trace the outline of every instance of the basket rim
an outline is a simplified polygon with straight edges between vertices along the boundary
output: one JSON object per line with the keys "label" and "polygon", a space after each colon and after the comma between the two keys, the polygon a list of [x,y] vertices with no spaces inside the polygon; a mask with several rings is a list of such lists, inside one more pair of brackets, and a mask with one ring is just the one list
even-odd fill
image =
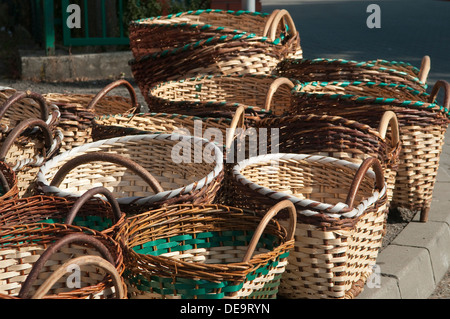
{"label": "basket rim", "polygon": [[400,84],[372,81],[363,82],[365,81],[312,81],[298,84],[290,91],[296,95],[309,97],[322,98],[337,100],[341,99],[346,100],[353,100],[362,103],[387,104],[402,107],[410,107],[420,109],[427,109],[441,112],[450,117],[450,110],[437,103],[433,103],[416,100],[403,100],[393,97],[384,97],[368,96],[352,94],[330,93],[314,93],[302,91],[305,86],[309,85],[326,87],[328,85],[335,85],[345,87],[353,85],[362,86],[376,86],[399,87],[410,91],[414,95],[419,96],[430,97],[431,95],[425,92],[420,92],[404,84]]}
{"label": "basket rim", "polygon": [[63,153],[53,157],[41,166],[37,174],[36,182],[39,188],[45,193],[49,193],[63,197],[80,197],[82,194],[71,193],[54,186],[50,186],[46,176],[47,172],[60,161],[73,156],[90,148],[94,148],[105,144],[124,143],[131,141],[136,141],[148,139],[161,140],[182,141],[191,140],[192,143],[200,143],[205,146],[211,147],[214,151],[214,159],[215,165],[213,170],[204,177],[198,181],[176,189],[168,190],[150,196],[122,197],[116,200],[121,204],[134,204],[139,205],[157,202],[163,199],[168,199],[195,191],[203,188],[211,183],[220,176],[223,170],[223,155],[222,151],[217,145],[206,139],[198,137],[175,134],[143,134],[141,135],[131,135],[101,140],[94,142],[81,145]]}
{"label": "basket rim", "polygon": [[[322,63],[324,64],[339,63],[343,65],[348,64],[352,64],[356,67],[367,67],[405,76],[409,78],[413,81],[418,83],[424,87],[424,88],[428,87],[427,83],[420,81],[418,77],[399,70],[393,69],[388,68],[388,66],[393,66],[398,65],[402,66],[411,67],[411,69],[417,76],[420,71],[418,68],[407,62],[397,61],[390,61],[382,59],[378,60],[360,61],[344,59],[330,58],[317,58],[313,59],[293,58],[284,59],[284,63],[287,63],[291,65],[296,64],[301,64],[306,63],[315,64]],[[381,63],[386,66],[375,65],[376,63]]]}
{"label": "basket rim", "polygon": [[[237,163],[232,169],[233,180],[257,192],[262,195],[279,201],[286,199],[291,201],[299,210],[297,212],[307,217],[316,215],[325,214],[330,217],[335,218],[356,218],[360,216],[365,212],[367,208],[374,204],[384,196],[387,190],[386,181],[381,192],[375,190],[371,196],[363,200],[349,211],[346,203],[340,202],[334,205],[307,199],[300,199],[297,197],[283,192],[275,191],[266,187],[261,186],[253,182],[241,174],[241,170],[252,164],[265,163],[272,160],[304,160],[313,163],[330,164],[352,169],[356,172],[360,165],[348,161],[326,156],[304,154],[281,153],[261,155],[247,159]],[[369,169],[365,175],[375,180],[375,174],[373,170]],[[302,208],[310,205],[314,203],[316,211]]]}
{"label": "basket rim", "polygon": [[246,14],[253,16],[268,16],[269,13],[260,12],[254,11],[256,12],[245,10],[240,10],[236,11],[232,10],[214,9],[199,9],[197,10],[193,10],[183,11],[176,13],[172,14],[155,16],[151,17],[133,20],[128,24],[133,25],[135,24],[138,25],[145,21],[151,20],[150,21],[167,19],[168,20],[179,17],[185,15],[196,15],[205,14],[218,13],[222,13],[239,16],[239,15]]}

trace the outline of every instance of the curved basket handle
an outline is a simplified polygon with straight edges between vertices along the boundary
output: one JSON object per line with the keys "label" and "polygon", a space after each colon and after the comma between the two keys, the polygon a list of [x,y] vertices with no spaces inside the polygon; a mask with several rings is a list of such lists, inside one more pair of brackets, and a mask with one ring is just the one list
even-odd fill
{"label": "curved basket handle", "polygon": [[34,100],[39,104],[41,111],[41,118],[45,123],[48,119],[49,114],[45,98],[41,95],[37,93],[29,91],[24,91],[26,92],[17,92],[8,98],[1,107],[0,110],[0,118],[4,118],[3,117],[8,109],[15,103],[25,98],[30,98]]}
{"label": "curved basket handle", "polygon": [[128,81],[124,80],[117,80],[104,87],[101,91],[96,94],[96,95],[87,106],[87,109],[95,109],[96,104],[108,93],[115,88],[122,85],[126,87],[130,94],[132,107],[133,108],[137,109],[138,107],[137,98],[136,93],[133,87]]}
{"label": "curved basket handle", "polygon": [[82,233],[73,233],[65,236],[58,240],[46,249],[33,266],[31,270],[23,284],[18,295],[20,299],[21,298],[26,299],[28,295],[33,282],[35,281],[45,264],[53,254],[57,252],[60,248],[71,243],[81,243],[90,245],[99,251],[103,258],[110,262],[112,264],[114,264],[114,258],[104,244],[99,240],[94,237],[94,236]]}
{"label": "curved basket handle", "polygon": [[433,87],[432,91],[430,94],[430,98],[429,102],[432,103],[436,103],[435,101],[437,97],[438,93],[441,88],[444,88],[445,92],[444,101],[442,105],[443,106],[448,109],[450,105],[450,84],[447,82],[443,80],[438,80]]}
{"label": "curved basket handle", "polygon": [[[43,120],[30,118],[32,119],[27,119],[21,122],[10,132],[0,148],[0,161],[5,161],[6,156],[10,148],[13,144],[16,139],[28,128],[37,126],[41,128],[44,134],[44,148],[51,150],[53,143],[53,137],[51,132],[47,124]],[[45,159],[50,156],[52,152],[48,154],[44,154]]]}
{"label": "curved basket handle", "polygon": [[291,201],[287,200],[283,200],[272,207],[265,215],[260,222],[251,240],[245,255],[242,262],[248,262],[251,258],[262,234],[267,225],[272,218],[280,211],[287,208],[290,214],[290,222],[287,239],[290,240],[294,239],[297,220],[297,214],[296,209],[294,205]]}
{"label": "curved basket handle", "polygon": [[225,145],[227,150],[230,149],[234,139],[236,133],[236,129],[239,127],[243,129],[245,129],[245,109],[241,104],[236,110],[235,114],[232,119],[230,126],[229,131],[227,131],[226,140],[226,145]]}
{"label": "curved basket handle", "polygon": [[74,219],[81,208],[86,202],[97,194],[101,194],[105,196],[109,202],[111,204],[115,219],[116,223],[120,220],[122,213],[120,209],[119,205],[117,201],[109,190],[103,187],[96,187],[87,191],[81,196],[77,199],[69,212],[66,219],[65,224],[72,225]]}
{"label": "curved basket handle", "polygon": [[279,78],[278,78],[272,82],[267,92],[264,105],[265,110],[269,111],[271,106],[273,96],[278,89],[281,85],[286,85],[292,89],[295,87],[294,83],[290,80],[288,78],[283,77]]}
{"label": "curved basket handle", "polygon": [[379,160],[373,157],[369,157],[363,161],[356,173],[352,182],[347,198],[346,203],[350,209],[352,209],[356,195],[360,187],[360,185],[368,170],[372,167],[375,173],[376,178],[375,182],[375,186],[380,192],[383,188],[385,183],[383,170]]}
{"label": "curved basket handle", "polygon": [[419,80],[423,83],[426,83],[431,67],[431,61],[429,56],[427,55],[422,58],[422,60],[420,70],[418,76]]}
{"label": "curved basket handle", "polygon": [[283,9],[280,9],[276,14],[273,19],[270,29],[270,33],[269,35],[271,40],[274,41],[277,37],[277,27],[280,22],[286,20],[289,29],[289,33],[295,35],[297,34],[297,32],[295,24],[291,16],[287,10]]}
{"label": "curved basket handle", "polygon": [[4,194],[6,194],[10,191],[10,187],[8,182],[2,170],[0,168],[0,182],[3,188]]}
{"label": "curved basket handle", "polygon": [[280,10],[281,9],[276,9],[272,11],[272,12],[268,18],[265,25],[262,36],[265,37],[267,37],[270,28],[275,17]]}
{"label": "curved basket handle", "polygon": [[386,111],[383,115],[380,121],[378,130],[382,138],[385,140],[388,127],[390,124],[392,131],[392,147],[396,147],[400,141],[400,137],[398,119],[395,113],[391,111]]}
{"label": "curved basket handle", "polygon": [[124,288],[122,284],[122,279],[120,275],[114,265],[102,258],[94,255],[92,256],[81,256],[67,261],[47,278],[45,282],[37,289],[34,295],[31,299],[42,299],[59,279],[63,277],[68,271],[72,265],[77,265],[80,267],[86,265],[91,265],[100,268],[109,273],[112,279],[115,289],[116,295],[116,299],[125,299],[125,292]]}
{"label": "curved basket handle", "polygon": [[144,168],[130,159],[117,154],[109,153],[96,152],[94,153],[89,153],[78,156],[73,158],[65,163],[58,171],[53,178],[50,186],[58,187],[63,180],[67,173],[74,168],[80,165],[95,161],[102,161],[109,162],[124,166],[132,171],[142,178],[153,190],[156,193],[163,192],[164,190],[156,179]]}

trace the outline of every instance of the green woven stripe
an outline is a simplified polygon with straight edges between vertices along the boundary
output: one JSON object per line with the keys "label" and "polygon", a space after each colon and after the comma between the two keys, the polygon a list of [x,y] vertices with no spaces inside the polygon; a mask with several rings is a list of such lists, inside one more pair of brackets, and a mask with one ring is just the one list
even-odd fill
{"label": "green woven stripe", "polygon": [[[113,223],[111,219],[98,216],[78,216],[73,219],[72,225],[89,228],[98,231],[102,231],[111,227],[112,227]],[[66,221],[61,218],[54,218],[50,219],[39,221],[39,223],[46,223],[50,224],[59,223],[63,223]]]}

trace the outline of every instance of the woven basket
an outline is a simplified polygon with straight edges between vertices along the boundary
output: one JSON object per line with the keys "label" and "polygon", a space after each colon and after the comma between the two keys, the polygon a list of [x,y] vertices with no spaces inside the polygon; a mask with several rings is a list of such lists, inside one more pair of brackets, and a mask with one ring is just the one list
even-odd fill
{"label": "woven basket", "polygon": [[[291,200],[297,209],[297,223],[295,239],[295,247],[288,260],[288,265],[280,286],[280,296],[288,298],[353,298],[361,292],[375,262],[384,237],[388,209],[386,194],[386,187],[381,166],[376,158],[367,158],[361,165],[333,158],[314,155],[280,153],[276,154],[254,157],[237,164],[233,170],[235,186],[235,205],[241,207],[251,207],[259,214],[279,200]],[[280,224],[285,216],[280,214]],[[375,171],[367,171],[372,165]]]}
{"label": "woven basket", "polygon": [[44,194],[65,197],[79,196],[87,190],[93,187],[102,186],[110,190],[118,201],[123,212],[128,213],[156,208],[164,204],[185,203],[211,203],[214,199],[223,179],[223,156],[221,151],[215,144],[200,138],[170,134],[147,134],[113,138],[86,144],[56,156],[41,167],[38,175],[37,186],[40,192]]}
{"label": "woven basket", "polygon": [[294,36],[288,38],[282,43],[271,42],[267,37],[259,37],[252,34],[243,34],[216,36],[203,40],[187,44],[181,48],[177,48],[147,55],[141,58],[129,61],[133,76],[140,89],[143,96],[149,106],[152,106],[147,97],[149,90],[158,83],[178,80],[201,75],[230,75],[257,74],[270,75],[281,60],[291,56],[301,57],[298,31]]}
{"label": "woven basket", "polygon": [[267,75],[256,75],[246,74],[237,76],[203,76],[175,81],[163,82],[151,89],[148,94],[149,107],[152,112],[159,112],[178,113],[188,115],[219,117],[232,117],[240,105],[246,109],[246,118],[250,120],[270,114],[281,114],[291,109],[291,98],[290,91],[298,82],[285,81],[280,82],[278,77]]}
{"label": "woven basket", "polygon": [[[117,297],[114,287],[117,283],[113,281],[110,274],[99,271],[97,266],[80,267],[79,288],[73,288],[64,277],[54,285],[52,275],[59,271],[60,267],[75,257],[90,255],[103,257],[112,265],[120,276],[123,272],[124,268],[122,251],[119,245],[111,237],[87,228],[58,224],[37,223],[5,227],[0,227],[0,253],[2,260],[0,267],[2,275],[0,282],[0,299],[27,299],[31,297],[42,298],[40,289],[45,289],[45,298],[52,299],[101,299]],[[126,292],[126,287],[122,279],[121,284],[122,290]],[[52,282],[45,282],[48,278]]]}
{"label": "woven basket", "polygon": [[43,120],[48,126],[50,131],[54,133],[60,119],[60,114],[58,108],[53,106],[49,107],[42,95],[35,92],[27,91],[18,91],[12,88],[4,87],[0,87],[0,140],[4,140],[9,132],[10,132],[22,121],[26,119],[35,118]]}
{"label": "woven basket", "polygon": [[262,119],[255,124],[255,129],[268,128],[277,128],[277,135],[276,140],[268,142],[271,153],[283,153],[312,154],[337,158],[360,164],[369,157],[377,158],[381,163],[386,181],[388,202],[392,199],[399,161],[399,155],[401,148],[398,123],[395,113],[387,111],[379,121],[378,130],[367,125],[351,120],[337,116],[317,115],[312,114]]}
{"label": "woven basket", "polygon": [[[0,226],[8,226],[23,225],[35,223],[58,223],[85,227],[106,234],[111,234],[119,224],[124,221],[125,215],[121,212],[118,204],[109,191],[100,187],[96,187],[91,189],[78,198],[65,198],[54,196],[33,196],[25,198],[5,200],[0,207]],[[94,195],[102,195],[106,197],[107,201],[97,197]]]}
{"label": "woven basket", "polygon": [[[92,132],[92,120],[97,116],[116,114],[132,113],[140,110],[140,106],[137,101],[136,93],[132,85],[127,80],[117,80],[104,87],[101,91],[96,94],[69,94],[51,93],[43,95],[47,102],[58,106],[61,113],[61,118],[58,127],[64,135],[60,149],[60,153],[93,141]],[[130,93],[130,99],[119,95],[111,96],[106,96],[110,91],[123,85]]]}
{"label": "woven basket", "polygon": [[[437,81],[426,102],[419,99],[412,99],[404,96],[392,97],[382,97],[365,95],[365,87],[360,95],[346,89],[347,85],[340,84],[340,94],[332,88],[332,92],[326,93],[294,92],[292,99],[292,103],[295,114],[322,114],[335,115],[355,120],[373,127],[377,127],[377,121],[385,111],[392,111],[396,113],[398,119],[402,148],[393,199],[390,207],[401,207],[414,211],[420,211],[420,218],[423,222],[427,221],[442,148],[446,131],[448,127],[450,115],[449,107],[450,101],[450,85],[444,81]],[[444,102],[440,105],[435,102],[438,92],[442,87],[445,91]],[[301,88],[297,87],[292,92]],[[326,84],[322,86],[326,90]]]}
{"label": "woven basket", "polygon": [[[130,48],[135,58],[140,58],[146,55],[176,48],[180,48],[191,42],[195,42],[203,40],[219,35],[253,34],[265,37],[276,35],[270,38],[273,41],[281,41],[290,34],[296,34],[295,26],[289,13],[285,10],[274,10],[271,14],[265,13],[245,11],[226,11],[216,9],[212,10],[201,10],[182,12],[165,16],[154,17],[137,20],[130,23],[129,28]],[[276,25],[271,24],[275,19]],[[283,18],[284,23],[280,23]]]}
{"label": "woven basket", "polygon": [[[17,178],[18,193],[21,198],[34,195],[34,185],[39,167],[55,154],[58,150],[62,140],[62,133],[57,129],[53,135],[48,125],[43,120],[30,118],[22,121],[12,130],[4,140],[0,147],[0,161],[7,163],[13,170]],[[27,132],[29,129],[38,130],[38,133],[28,136],[24,139],[22,134]]]}
{"label": "woven basket", "polygon": [[10,166],[5,163],[0,161],[0,202],[3,206],[3,202],[12,199],[14,200],[17,199],[19,191],[17,186],[18,182],[17,178],[14,172]]}
{"label": "woven basket", "polygon": [[[179,299],[267,298],[276,298],[279,284],[286,265],[286,259],[294,245],[293,238],[296,218],[295,209],[288,200],[273,206],[262,219],[251,212],[232,207],[217,205],[174,205],[130,217],[119,231],[116,238],[123,248],[126,268],[124,273],[130,294],[129,298]],[[273,218],[277,213],[287,207],[290,213],[290,225],[286,228],[282,227]]]}
{"label": "woven basket", "polygon": [[359,62],[342,59],[314,59],[310,60],[306,59],[284,59],[278,66],[275,72],[278,76],[297,79],[303,82],[310,82],[319,81],[323,82],[344,81],[361,81],[366,82],[370,81],[405,85],[421,92],[426,92],[427,86],[426,82],[430,68],[430,58],[426,55],[422,60],[421,70],[415,69],[412,65],[395,61],[387,61],[383,60]]}

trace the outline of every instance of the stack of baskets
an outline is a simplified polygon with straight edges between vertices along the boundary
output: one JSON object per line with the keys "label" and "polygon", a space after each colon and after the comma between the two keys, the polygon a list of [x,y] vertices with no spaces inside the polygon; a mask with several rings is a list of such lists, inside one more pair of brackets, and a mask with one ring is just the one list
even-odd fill
{"label": "stack of baskets", "polygon": [[[50,298],[55,299],[119,298],[188,299],[287,298],[354,298],[361,293],[382,248],[389,212],[398,207],[421,211],[421,221],[426,221],[444,137],[450,119],[450,84],[439,80],[428,94],[429,56],[423,57],[420,69],[403,62],[379,60],[357,62],[339,59],[304,59],[299,34],[287,10],[275,10],[270,14],[243,11],[199,10],[132,21],[129,26],[130,45],[134,58],[129,64],[149,111],[141,110],[133,85],[124,80],[114,81],[95,94],[38,94],[1,87],[0,203],[0,299]],[[67,266],[81,268],[82,288],[67,285]],[[126,89],[127,95],[105,96],[120,85]],[[30,144],[38,153],[24,157]],[[442,89],[445,95],[443,104],[435,102]],[[30,167],[29,178],[25,179],[22,167]]]}

